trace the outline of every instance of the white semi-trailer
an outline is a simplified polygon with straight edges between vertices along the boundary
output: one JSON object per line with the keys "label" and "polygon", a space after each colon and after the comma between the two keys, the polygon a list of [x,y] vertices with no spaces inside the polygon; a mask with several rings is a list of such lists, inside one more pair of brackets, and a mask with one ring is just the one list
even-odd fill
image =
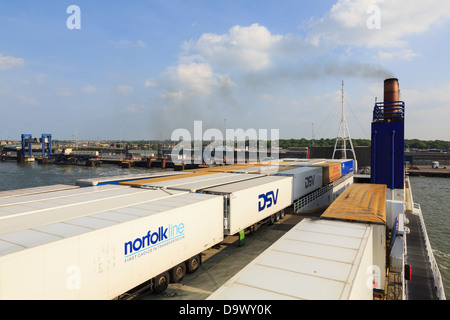
{"label": "white semi-trailer", "polygon": [[92,186],[98,186],[108,184],[118,184],[124,182],[145,180],[155,178],[165,177],[179,175],[185,175],[190,172],[176,171],[169,171],[167,172],[161,171],[159,172],[152,172],[144,174],[125,175],[115,176],[100,177],[80,179],[76,180],[76,185],[81,187]]}
{"label": "white semi-trailer", "polygon": [[308,300],[372,299],[373,293],[372,283],[374,266],[373,255],[373,240],[374,234],[373,225],[349,222],[317,220],[306,218],[297,225],[212,294],[207,300]]}
{"label": "white semi-trailer", "polygon": [[[199,177],[179,179],[175,181],[163,181],[150,184],[142,185],[141,188],[153,188],[165,190],[168,192],[177,191],[182,191],[198,193],[216,194],[224,197],[224,235],[232,235],[244,230],[251,226],[257,226],[258,224],[267,222],[268,217],[273,222],[285,214],[283,210],[292,203],[292,177],[277,177],[258,174],[217,173],[219,174]],[[317,168],[311,168],[311,170],[317,170]]]}
{"label": "white semi-trailer", "polygon": [[149,282],[157,293],[164,290],[169,281],[178,281],[186,271],[194,272],[201,262],[200,253],[223,240],[223,198],[217,196],[174,191],[170,193],[160,190],[149,190],[119,186],[104,186],[83,188],[58,192],[49,197],[49,193],[20,201],[20,197],[15,197],[15,202],[9,205],[5,203],[0,207],[0,299],[112,299],[145,282]]}
{"label": "white semi-trailer", "polygon": [[300,198],[322,187],[322,168],[312,167],[299,167],[297,168],[292,168],[292,169],[276,173],[275,175],[280,176],[290,176],[293,178],[292,187],[292,198],[291,203]]}
{"label": "white semi-trailer", "polygon": [[231,173],[219,173],[215,174],[207,175],[203,176],[183,178],[174,180],[161,181],[147,184],[140,185],[141,188],[157,189],[178,190],[192,192],[197,192],[207,188],[248,180],[262,177],[266,176],[264,174],[244,175],[235,174]]}
{"label": "white semi-trailer", "polygon": [[258,178],[209,188],[201,190],[204,193],[218,195],[222,196],[224,200],[224,235],[233,235],[262,221],[268,218],[274,220],[284,214],[283,210],[291,204],[292,182],[292,177],[270,176],[264,176]]}

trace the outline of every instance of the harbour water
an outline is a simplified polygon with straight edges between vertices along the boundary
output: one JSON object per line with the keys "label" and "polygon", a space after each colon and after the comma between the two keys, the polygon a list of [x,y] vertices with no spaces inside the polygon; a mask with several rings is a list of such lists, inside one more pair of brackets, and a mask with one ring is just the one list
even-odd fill
{"label": "harbour water", "polygon": [[155,169],[135,168],[123,169],[117,165],[105,165],[94,167],[71,165],[39,165],[37,162],[20,164],[10,161],[5,162],[0,162],[0,191],[25,188],[33,187],[56,184],[62,184],[75,185],[76,180],[80,179],[100,177],[126,175],[140,174],[152,171],[159,171],[162,169],[154,168]]}
{"label": "harbour water", "polygon": [[[450,205],[449,201],[450,187],[450,178],[410,177],[414,200],[415,203],[419,203],[421,206],[429,237],[443,280],[446,297],[450,297],[450,246],[448,246],[448,241],[450,237]],[[40,165],[36,163],[18,164],[15,162],[0,162],[0,191],[33,187],[56,184],[62,184],[75,185],[75,181],[79,179],[88,178],[124,175],[140,174],[150,171],[158,171],[162,169],[155,169],[135,168],[123,169],[116,165],[103,165],[99,167],[90,167],[70,165]]]}

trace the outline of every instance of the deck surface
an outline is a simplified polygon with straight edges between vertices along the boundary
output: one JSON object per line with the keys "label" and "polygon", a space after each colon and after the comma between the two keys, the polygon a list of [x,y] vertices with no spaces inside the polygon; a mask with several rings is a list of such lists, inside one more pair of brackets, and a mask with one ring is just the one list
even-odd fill
{"label": "deck surface", "polygon": [[406,291],[408,300],[437,300],[436,292],[433,283],[433,278],[430,266],[429,265],[424,240],[424,236],[420,227],[420,221],[419,216],[415,215],[411,212],[407,211],[407,217],[409,220],[408,228],[410,228],[410,234],[407,235],[407,264],[411,265],[411,272],[412,278],[407,283]]}

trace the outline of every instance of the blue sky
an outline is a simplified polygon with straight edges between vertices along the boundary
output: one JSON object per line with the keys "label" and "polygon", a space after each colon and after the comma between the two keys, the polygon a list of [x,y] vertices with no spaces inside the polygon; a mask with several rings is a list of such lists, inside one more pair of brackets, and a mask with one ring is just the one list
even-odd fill
{"label": "blue sky", "polygon": [[[402,100],[406,103],[406,138],[450,140],[450,47],[450,2],[446,0],[419,1],[345,0],[323,1],[215,0],[126,1],[64,1],[60,0],[20,1],[0,0],[0,139],[19,139],[22,133],[30,133],[36,137],[49,132],[55,139],[148,139],[169,138],[176,128],[185,128],[193,132],[194,121],[202,121],[204,131],[208,128],[279,129],[280,138],[311,138],[313,127],[315,138],[336,138],[340,121],[341,81],[345,82],[345,102],[346,114],[352,138],[370,138],[370,125],[375,97],[382,101],[384,78],[399,77]],[[66,23],[71,14],[66,12],[70,4],[80,7],[80,29],[68,30]]]}

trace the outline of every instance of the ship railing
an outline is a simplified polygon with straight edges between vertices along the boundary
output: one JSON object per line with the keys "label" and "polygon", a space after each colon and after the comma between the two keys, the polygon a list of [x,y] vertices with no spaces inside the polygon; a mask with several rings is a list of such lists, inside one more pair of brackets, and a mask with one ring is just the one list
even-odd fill
{"label": "ship railing", "polygon": [[420,204],[414,203],[413,206],[413,213],[419,217],[420,225],[421,230],[424,238],[424,243],[429,265],[431,270],[434,284],[434,288],[438,299],[441,300],[446,300],[444,288],[441,275],[439,269],[438,265],[434,256],[430,242],[427,233],[425,223],[424,221]]}
{"label": "ship railing", "polygon": [[296,213],[300,212],[300,210],[329,191],[333,188],[330,184],[298,199],[294,201],[294,212]]}
{"label": "ship railing", "polygon": [[297,213],[302,209],[312,202],[331,190],[336,186],[343,182],[344,181],[353,176],[353,172],[351,172],[319,189],[304,196],[299,198],[294,201],[294,212]]}
{"label": "ship railing", "polygon": [[382,102],[376,103],[373,112],[373,122],[397,121],[403,121],[405,114],[405,103],[402,101],[396,101],[392,102]]}

